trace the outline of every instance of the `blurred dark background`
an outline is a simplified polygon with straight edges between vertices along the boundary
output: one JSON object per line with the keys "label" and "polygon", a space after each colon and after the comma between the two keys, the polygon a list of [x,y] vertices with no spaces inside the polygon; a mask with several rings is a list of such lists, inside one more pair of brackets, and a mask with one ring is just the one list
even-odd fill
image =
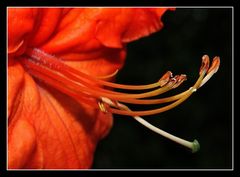
{"label": "blurred dark background", "polygon": [[[142,126],[131,117],[114,115],[114,125],[109,135],[99,143],[96,152],[93,168],[98,169],[175,169],[223,169],[232,168],[232,9],[228,8],[177,8],[177,11],[169,11],[161,18],[165,26],[161,31],[131,43],[128,46],[128,53],[125,67],[119,73],[117,79],[117,83],[132,84],[144,84],[156,82],[167,70],[171,70],[175,74],[187,74],[188,78],[180,87],[170,93],[178,93],[189,88],[194,83],[197,78],[202,56],[207,53],[211,59],[217,55],[221,57],[221,65],[219,70],[215,76],[205,85],[181,105],[169,111],[157,115],[143,117],[148,121],[166,131],[173,134],[190,141],[196,139],[200,142],[201,148],[199,152],[193,154],[187,149],[157,134]],[[137,109],[138,107],[130,106]]]}

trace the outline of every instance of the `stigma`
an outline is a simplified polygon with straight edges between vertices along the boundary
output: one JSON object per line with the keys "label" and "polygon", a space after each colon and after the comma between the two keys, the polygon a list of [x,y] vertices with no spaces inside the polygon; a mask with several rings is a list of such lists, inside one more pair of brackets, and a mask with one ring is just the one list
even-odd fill
{"label": "stigma", "polygon": [[[106,76],[96,77],[82,72],[67,65],[60,59],[37,48],[32,48],[26,50],[25,54],[20,57],[20,61],[28,73],[36,79],[43,81],[48,85],[71,97],[80,103],[88,104],[88,105],[105,113],[109,113],[123,115],[132,117],[141,124],[153,131],[192,150],[192,152],[198,151],[200,146],[197,140],[190,142],[170,134],[152,125],[141,117],[139,116],[147,116],[161,113],[174,108],[182,103],[201,87],[218,71],[220,64],[220,58],[217,56],[213,58],[211,65],[209,57],[205,54],[202,58],[202,63],[199,72],[199,76],[195,83],[188,89],[172,96],[158,98],[154,98],[180,86],[187,78],[186,74],[173,75],[171,71],[167,71],[159,80],[152,84],[140,85],[127,85],[115,83],[107,81],[108,79],[113,77],[117,74],[118,70],[111,74]],[[148,105],[159,105],[158,108],[146,110],[132,110],[125,104]],[[129,93],[130,90],[138,92],[136,93]]]}

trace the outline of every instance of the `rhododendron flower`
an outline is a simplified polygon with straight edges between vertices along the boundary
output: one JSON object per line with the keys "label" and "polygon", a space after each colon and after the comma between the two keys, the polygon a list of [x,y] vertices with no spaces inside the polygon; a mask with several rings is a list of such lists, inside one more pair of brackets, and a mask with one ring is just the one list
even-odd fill
{"label": "rhododendron flower", "polygon": [[[8,167],[12,169],[23,168],[43,168],[47,169],[90,168],[93,160],[95,148],[100,139],[107,135],[112,125],[112,114],[117,114],[131,116],[146,127],[195,151],[199,148],[197,141],[189,142],[169,134],[153,126],[140,117],[153,114],[157,114],[175,107],[187,99],[190,95],[207,82],[218,69],[220,62],[219,57],[215,57],[210,68],[208,55],[203,56],[202,65],[199,72],[200,76],[194,85],[182,93],[166,98],[149,98],[159,95],[177,87],[187,78],[184,74],[173,76],[169,70],[156,83],[144,85],[126,85],[113,83],[115,75],[122,67],[125,60],[127,43],[149,35],[160,30],[163,26],[160,18],[168,8],[47,8],[8,8]],[[168,103],[170,104],[157,109],[136,111],[127,107],[125,104],[155,104]],[[139,90],[143,93],[127,93],[129,90]],[[115,88],[123,90],[118,93]]]}

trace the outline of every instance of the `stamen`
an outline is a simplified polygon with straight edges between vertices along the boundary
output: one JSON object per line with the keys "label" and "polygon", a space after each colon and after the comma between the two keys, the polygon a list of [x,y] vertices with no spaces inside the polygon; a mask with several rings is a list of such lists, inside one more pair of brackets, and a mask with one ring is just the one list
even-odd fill
{"label": "stamen", "polygon": [[[172,86],[178,81],[174,78],[171,78],[168,84],[165,86],[152,91],[147,92],[138,94],[130,94],[124,93],[114,92],[107,90],[105,90],[99,87],[82,82],[83,83],[81,84],[76,82],[74,82],[58,74],[47,68],[43,67],[40,66],[36,64],[29,59],[22,58],[21,61],[23,64],[32,70],[34,70],[40,73],[43,73],[48,75],[48,77],[51,77],[56,80],[60,81],[70,87],[77,92],[78,91],[85,93],[91,94],[91,96],[98,98],[102,96],[104,96],[112,99],[121,100],[131,98],[142,98],[154,96],[158,95],[162,93],[166,92],[172,88]],[[84,84],[88,86],[86,87],[83,85],[82,84]]]}
{"label": "stamen", "polygon": [[187,93],[178,100],[174,102],[169,105],[159,108],[150,110],[142,111],[131,111],[121,110],[113,108],[109,108],[109,111],[113,113],[122,115],[137,116],[145,116],[149,115],[158,114],[164,112],[173,108],[177,106],[183,102],[188,98],[189,98],[194,91],[193,90],[198,88],[200,85],[206,72],[205,69],[201,74],[200,76],[194,85],[194,86],[189,89]]}
{"label": "stamen", "polygon": [[200,68],[199,75],[201,75],[201,74],[204,70],[207,71],[208,70],[210,61],[209,60],[209,56],[208,55],[204,55],[202,58],[202,64]]}
{"label": "stamen", "polygon": [[73,68],[66,65],[57,58],[44,52],[39,49],[33,48],[35,49],[28,49],[26,52],[27,55],[31,57],[32,60],[35,60],[35,62],[38,62],[46,66],[59,71],[64,75],[66,74],[71,75],[75,74],[79,79],[87,80],[96,83],[94,84],[99,84],[105,86],[115,88],[133,90],[142,90],[155,88],[160,86],[158,82],[152,84],[142,85],[125,85],[113,83],[102,80],[100,80],[94,77],[81,72]]}
{"label": "stamen", "polygon": [[184,74],[182,74],[178,77],[177,82],[173,87],[174,89],[178,87],[180,85],[185,81],[187,80],[187,76]]}
{"label": "stamen", "polygon": [[29,70],[28,72],[33,76],[37,78],[38,79],[44,80],[47,84],[51,86],[73,98],[77,101],[81,103],[85,103],[93,107],[98,108],[98,105],[97,105],[95,100],[91,99],[92,98],[88,95],[82,92],[75,92],[74,89],[69,88],[69,86],[62,82],[58,80],[54,79],[51,76],[50,78],[47,72],[47,74],[45,73],[39,72],[35,70]]}
{"label": "stamen", "polygon": [[220,64],[220,57],[216,56],[215,56],[212,62],[212,64],[207,73],[208,74],[213,73],[211,72],[216,73],[218,71]]}
{"label": "stamen", "polygon": [[[23,63],[29,66],[33,69],[39,72],[47,73],[47,75],[68,85],[69,89],[70,89],[77,93],[83,93],[87,96],[95,97],[97,99],[102,97],[106,97],[114,100],[128,103],[143,104],[149,104],[164,103],[174,101],[176,101],[171,104],[157,109],[142,111],[131,111],[121,110],[113,108],[109,108],[109,111],[113,113],[118,114],[134,116],[143,116],[155,114],[163,112],[171,109],[182,103],[184,101],[201,85],[202,85],[204,76],[208,69],[209,65],[209,57],[206,55],[202,57],[202,64],[200,70],[200,76],[198,80],[192,88],[185,92],[171,97],[159,99],[143,100],[138,100],[141,98],[153,97],[166,92],[179,86],[182,82],[186,80],[186,75],[177,75],[174,77],[170,78],[173,74],[169,71],[159,80],[159,84],[164,87],[155,90],[143,93],[135,94],[131,94],[118,92],[110,91],[89,83],[75,76],[70,73],[66,72],[63,73],[61,69],[66,67],[62,67],[62,63],[58,64],[54,63],[47,63],[45,59],[42,61],[40,60],[45,66],[51,66],[60,74],[52,72],[51,68],[40,67],[30,60],[24,59]],[[220,65],[217,65],[217,58],[214,63],[215,68]],[[39,60],[39,58],[35,56],[35,60],[36,58]],[[215,72],[214,68],[211,70]],[[53,66],[58,66],[54,67]]]}
{"label": "stamen", "polygon": [[185,91],[179,94],[172,96],[164,98],[156,99],[143,99],[145,100],[137,99],[125,99],[123,100],[119,99],[120,102],[135,104],[148,105],[154,104],[158,104],[170,102],[174,101],[179,99],[185,95],[190,91],[188,90]]}
{"label": "stamen", "polygon": [[208,71],[206,76],[203,80],[200,86],[201,88],[214,74],[218,71],[220,64],[220,57],[214,57],[212,64],[209,70]]}
{"label": "stamen", "polygon": [[[156,114],[169,110],[179,105],[187,99],[210,79],[218,70],[220,63],[220,58],[215,56],[209,70],[209,58],[206,54],[202,58],[202,62],[199,73],[199,77],[193,86],[181,93],[171,96],[165,98],[149,99],[151,97],[157,96],[180,86],[188,78],[183,74],[173,76],[170,71],[166,72],[156,83],[144,85],[125,85],[113,83],[103,80],[114,77],[117,74],[118,70],[113,73],[106,76],[98,77],[94,77],[81,72],[71,67],[64,64],[61,60],[38,49],[29,49],[27,52],[27,56],[20,59],[21,62],[26,68],[31,75],[45,82],[49,85],[57,89],[80,102],[81,103],[85,103],[105,113],[109,112],[110,113],[131,116],[135,118],[140,123],[151,130],[176,142],[193,150],[191,152],[195,152],[200,148],[199,144],[196,139],[192,142],[187,141],[170,134],[152,125],[140,117],[138,116],[144,116]],[[123,104],[122,103],[140,104],[145,105],[166,103],[173,102],[165,106],[155,109],[140,111],[133,111]],[[140,93],[128,93],[113,91],[112,88],[116,88],[126,90],[141,90],[154,89]]]}
{"label": "stamen", "polygon": [[158,81],[160,86],[163,87],[164,86],[169,82],[170,78],[174,77],[173,76],[171,71],[167,71],[160,79],[159,81]]}

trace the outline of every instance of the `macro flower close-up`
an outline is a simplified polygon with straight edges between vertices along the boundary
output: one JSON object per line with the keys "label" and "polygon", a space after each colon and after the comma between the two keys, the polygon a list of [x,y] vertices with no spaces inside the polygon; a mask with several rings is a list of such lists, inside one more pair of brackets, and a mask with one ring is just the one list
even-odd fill
{"label": "macro flower close-up", "polygon": [[117,76],[125,66],[126,60],[131,60],[128,56],[128,44],[150,36],[163,30],[167,22],[161,20],[166,13],[174,15],[178,9],[172,7],[156,8],[39,8],[31,7],[27,8],[11,7],[7,10],[7,50],[8,58],[7,73],[8,93],[7,102],[8,136],[7,157],[9,169],[87,169],[92,168],[95,158],[95,153],[98,148],[98,144],[109,135],[114,124],[114,116],[118,115],[126,119],[133,119],[146,128],[194,152],[198,151],[200,147],[198,140],[188,141],[164,131],[151,124],[147,120],[147,116],[157,115],[174,108],[181,104],[210,80],[215,73],[221,68],[218,53],[209,56],[205,52],[196,62],[199,66],[199,70],[194,71],[198,75],[184,91],[181,90],[171,95],[171,90],[176,90],[188,79],[188,75],[184,73],[176,73],[169,70],[163,70],[162,75],[158,75],[155,82],[142,84],[118,82]]}

